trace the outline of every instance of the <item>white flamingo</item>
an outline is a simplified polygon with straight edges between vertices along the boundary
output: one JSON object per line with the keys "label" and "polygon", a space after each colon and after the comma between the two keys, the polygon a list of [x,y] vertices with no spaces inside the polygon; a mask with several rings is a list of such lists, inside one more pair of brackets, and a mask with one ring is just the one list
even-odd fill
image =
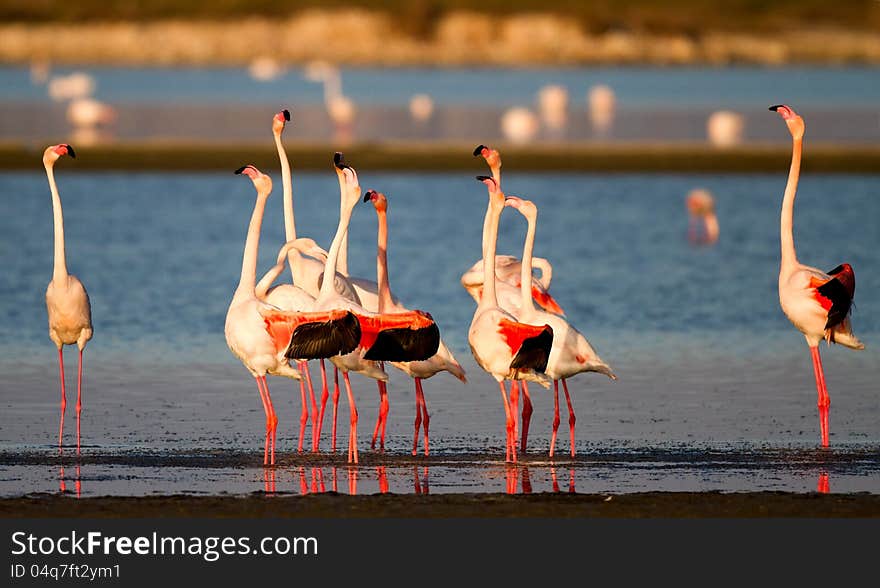
{"label": "white flamingo", "polygon": [[499,220],[505,206],[503,194],[494,180],[486,176],[477,176],[488,187],[489,199],[483,230],[484,288],[469,329],[468,338],[474,358],[481,367],[495,378],[499,385],[506,417],[506,460],[516,462],[515,429],[515,415],[511,410],[504,385],[504,379],[535,381],[549,388],[549,379],[544,373],[553,340],[553,329],[549,325],[537,326],[524,324],[498,305],[494,278],[495,270],[494,266]]}
{"label": "white flamingo", "polygon": [[[515,315],[520,322],[535,325],[550,325],[553,330],[553,342],[544,373],[554,381],[554,414],[553,429],[549,455],[553,456],[560,419],[559,412],[558,381],[562,380],[569,413],[570,441],[571,456],[575,457],[575,423],[576,419],[567,386],[566,379],[582,372],[596,372],[604,374],[613,380],[618,379],[609,366],[600,358],[586,338],[565,319],[557,314],[535,308],[530,289],[527,284],[532,253],[534,246],[538,210],[533,202],[510,196],[505,199],[505,205],[517,209],[527,220],[527,230],[522,258],[522,281],[520,310]],[[528,403],[523,410],[522,451],[526,450],[529,418],[531,414],[531,407]]]}
{"label": "white flamingo", "polygon": [[793,210],[799,176],[805,126],[803,119],[788,105],[777,105],[769,108],[778,113],[785,122],[793,138],[792,158],[789,175],[783,197],[780,226],[781,246],[781,260],[778,284],[779,299],[782,310],[795,327],[804,335],[811,353],[817,388],[820,423],[821,445],[827,448],[829,432],[828,427],[830,401],[827,390],[818,345],[823,339],[829,343],[837,343],[856,350],[864,350],[864,344],[853,334],[849,317],[855,288],[854,270],[846,262],[826,273],[816,268],[801,264],[797,259],[793,235]]}
{"label": "white flamingo", "polygon": [[52,279],[49,283],[46,292],[46,300],[50,338],[58,348],[61,393],[59,434],[58,441],[60,451],[62,446],[66,400],[63,351],[63,345],[77,345],[79,352],[78,366],[76,415],[77,421],[77,454],[80,450],[82,395],[83,351],[87,343],[93,336],[90,302],[85,288],[79,279],[67,271],[62,206],[54,175],[54,165],[61,156],[68,155],[72,158],[76,157],[73,147],[68,144],[59,144],[48,147],[43,153],[43,161],[52,197],[54,225],[54,263]]}
{"label": "white flamingo", "polygon": [[[457,361],[451,352],[441,340],[436,354],[426,360],[407,362],[392,362],[393,366],[399,369],[414,379],[416,404],[416,414],[414,426],[414,438],[412,454],[416,455],[418,451],[419,433],[420,425],[424,424],[424,454],[429,455],[429,425],[430,419],[422,387],[421,380],[431,377],[441,371],[447,371],[464,383],[467,381],[464,369]],[[391,295],[387,259],[388,237],[387,212],[387,199],[384,194],[370,190],[364,195],[364,200],[372,202],[378,217],[377,257],[378,313],[389,313],[411,312],[401,304],[395,303]],[[384,446],[385,423],[387,422],[387,400],[384,417],[381,422],[382,434],[381,446]],[[377,430],[381,424],[377,421]],[[374,431],[374,443],[376,434]]]}

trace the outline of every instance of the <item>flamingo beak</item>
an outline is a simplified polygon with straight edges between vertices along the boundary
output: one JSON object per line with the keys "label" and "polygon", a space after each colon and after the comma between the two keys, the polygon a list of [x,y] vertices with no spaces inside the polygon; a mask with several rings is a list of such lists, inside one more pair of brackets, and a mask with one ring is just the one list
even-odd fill
{"label": "flamingo beak", "polygon": [[785,106],[780,104],[778,105],[774,105],[769,107],[768,110],[775,112],[780,108],[782,108]]}
{"label": "flamingo beak", "polygon": [[74,159],[76,158],[76,154],[73,147],[69,144],[65,144],[66,150],[67,148],[67,153],[70,157]]}
{"label": "flamingo beak", "polygon": [[284,120],[289,122],[291,120],[291,116],[289,110],[285,109],[282,112],[282,114],[284,118]]}
{"label": "flamingo beak", "polygon": [[372,200],[376,193],[374,190],[369,190],[364,194],[363,198],[363,202],[367,202],[371,200]]}
{"label": "flamingo beak", "polygon": [[475,157],[480,156],[483,150],[488,148],[486,146],[481,144],[477,146],[474,150],[473,155]]}
{"label": "flamingo beak", "polygon": [[242,174],[247,167],[248,166],[242,166],[234,171],[234,174],[238,175]]}
{"label": "flamingo beak", "polygon": [[343,152],[336,152],[334,155],[334,164],[339,170],[345,169],[351,167],[346,164]]}

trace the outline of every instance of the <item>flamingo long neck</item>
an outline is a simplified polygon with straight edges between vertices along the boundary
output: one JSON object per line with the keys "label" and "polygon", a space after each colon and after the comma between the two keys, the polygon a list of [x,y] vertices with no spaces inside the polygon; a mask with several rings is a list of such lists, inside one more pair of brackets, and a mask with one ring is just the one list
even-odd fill
{"label": "flamingo long neck", "polygon": [[496,164],[489,167],[491,171],[493,178],[497,185],[499,190],[501,190],[501,166],[500,162]]}
{"label": "flamingo long neck", "polygon": [[[274,136],[279,157],[282,175],[283,199],[283,203],[285,234],[285,241],[290,242],[297,238],[296,232],[293,201],[291,172],[289,162],[281,138],[281,133],[275,133]],[[300,265],[301,255],[299,250],[292,248],[288,254],[288,260],[295,284],[297,281],[296,268]]]}
{"label": "flamingo long neck", "polygon": [[802,137],[793,139],[792,160],[789,175],[784,194],[781,213],[780,231],[781,241],[781,272],[790,269],[797,265],[797,261],[793,235],[793,212],[799,176],[803,141]]}
{"label": "flamingo long neck", "polygon": [[[348,234],[346,225],[346,230],[342,237],[339,250],[339,254],[337,262],[337,271],[344,276],[348,276],[347,253]],[[342,214],[343,210],[346,206],[346,189],[347,187],[344,179],[342,179],[340,185],[340,214]]]}
{"label": "flamingo long neck", "polygon": [[62,207],[58,191],[54,177],[53,165],[47,164],[45,167],[52,196],[54,229],[54,257],[53,280],[55,280],[66,277],[68,274],[66,262],[64,232]]}
{"label": "flamingo long neck", "polygon": [[387,257],[388,232],[387,219],[387,212],[383,210],[377,210],[378,224],[377,276],[378,290],[378,313],[389,312],[393,307],[393,301],[391,296]]}
{"label": "flamingo long neck", "polygon": [[[503,195],[490,193],[489,204],[487,209],[483,243],[483,267],[484,271],[483,290],[479,305],[486,307],[498,307],[496,292],[495,273],[495,259],[497,244],[498,230],[501,212],[503,208]],[[501,198],[502,203],[500,208],[497,203],[497,198]]]}
{"label": "flamingo long neck", "polygon": [[344,199],[340,211],[340,220],[329,251],[325,265],[324,276],[318,298],[326,300],[335,293],[334,278],[337,272],[337,266],[343,242],[346,236],[355,200],[346,203]]}
{"label": "flamingo long neck", "polygon": [[256,280],[256,271],[261,225],[269,192],[260,190],[257,194],[257,198],[250,222],[246,239],[243,257],[240,280],[237,293],[253,294]]}
{"label": "flamingo long neck", "polygon": [[522,295],[521,309],[523,313],[532,313],[535,309],[531,292],[532,272],[532,260],[536,229],[536,215],[527,216],[528,225],[521,262],[521,297]]}

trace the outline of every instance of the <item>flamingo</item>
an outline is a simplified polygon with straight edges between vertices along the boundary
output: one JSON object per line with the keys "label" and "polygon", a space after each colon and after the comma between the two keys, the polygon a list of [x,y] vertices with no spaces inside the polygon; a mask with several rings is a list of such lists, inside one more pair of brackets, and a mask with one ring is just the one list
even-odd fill
{"label": "flamingo", "polygon": [[[436,355],[426,360],[407,362],[392,362],[393,366],[399,369],[415,380],[416,414],[414,428],[413,455],[418,454],[419,433],[420,425],[424,421],[424,450],[426,457],[429,453],[429,417],[421,381],[432,376],[441,371],[447,371],[464,383],[467,382],[465,372],[441,339]],[[377,280],[378,284],[378,312],[383,314],[390,312],[411,312],[406,308],[392,299],[388,274],[387,254],[388,238],[387,211],[387,199],[384,194],[370,190],[364,195],[364,201],[371,201],[377,213],[378,222]],[[377,423],[377,430],[382,425],[382,435],[381,446],[384,447],[384,428],[387,421],[387,407],[383,419]],[[374,431],[374,443],[376,434]]]}
{"label": "flamingo", "polygon": [[93,335],[89,297],[81,281],[67,270],[65,248],[62,204],[54,177],[54,165],[61,156],[68,155],[72,158],[76,157],[74,149],[70,144],[59,144],[48,147],[43,153],[43,163],[47,176],[52,197],[54,226],[54,263],[52,280],[48,284],[45,296],[48,316],[49,336],[58,348],[59,368],[61,394],[58,445],[61,452],[63,445],[64,416],[66,407],[66,400],[63,352],[63,345],[77,345],[79,352],[77,383],[76,417],[77,421],[77,453],[80,454],[82,395],[83,350]]}
{"label": "flamingo", "polygon": [[[496,280],[500,283],[496,284],[496,292],[500,305],[509,311],[518,307],[520,300],[519,289],[521,273],[520,269],[521,261],[515,257],[507,255],[495,255]],[[552,276],[552,265],[545,258],[533,257],[533,266],[541,271],[540,278],[530,277],[533,298],[544,310],[564,315],[564,310],[548,292]],[[465,290],[479,303],[483,285],[483,259],[476,261],[462,276],[460,281]],[[489,165],[493,180],[501,191],[501,158],[498,151],[481,144],[476,147],[473,153],[475,157],[482,156]]]}
{"label": "flamingo", "polygon": [[[544,372],[554,383],[554,419],[549,456],[553,457],[556,438],[560,421],[559,408],[558,383],[562,380],[569,412],[570,444],[571,457],[575,457],[575,423],[576,419],[567,386],[566,379],[582,372],[596,372],[604,374],[613,380],[618,379],[611,368],[600,358],[586,338],[564,318],[554,313],[536,309],[527,282],[535,238],[538,209],[533,202],[509,195],[505,200],[505,205],[517,209],[526,219],[528,224],[522,259],[521,302],[519,313],[515,315],[520,322],[533,325],[550,325],[553,330],[553,342]],[[523,407],[523,428],[521,450],[525,451],[527,442],[528,424],[531,412],[530,404]]]}
{"label": "flamingo", "polygon": [[512,314],[500,307],[496,296],[495,259],[499,221],[504,208],[504,196],[496,182],[488,176],[476,176],[488,187],[489,201],[484,223],[483,237],[484,289],[469,328],[468,339],[474,358],[483,369],[495,378],[499,385],[506,417],[506,461],[516,461],[515,433],[515,413],[511,412],[504,384],[504,379],[535,381],[549,388],[548,377],[544,374],[553,340],[553,329],[550,325],[536,326],[520,323]]}
{"label": "flamingo", "polygon": [[[257,190],[256,202],[249,225],[244,251],[240,279],[227,312],[224,332],[227,344],[234,355],[240,360],[256,379],[266,418],[266,433],[263,464],[275,464],[275,444],[278,420],[273,407],[266,377],[269,374],[298,379],[302,378],[300,372],[288,364],[288,353],[293,357],[302,357],[301,347],[324,334],[314,329],[303,331],[297,328],[314,323],[326,330],[345,335],[336,338],[337,353],[348,352],[356,346],[361,336],[357,321],[346,313],[310,313],[286,312],[262,301],[257,296],[255,281],[260,232],[265,205],[272,189],[272,179],[250,164],[235,171],[249,177]],[[261,290],[267,284],[261,280]]]}
{"label": "flamingo", "polygon": [[[272,129],[281,169],[283,194],[283,208],[286,242],[294,241],[297,237],[294,209],[291,170],[290,165],[282,140],[282,134],[291,117],[289,110],[285,109],[273,116]],[[315,259],[302,255],[298,249],[292,248],[288,257],[294,284],[312,297],[311,304],[320,291],[325,264]],[[320,362],[322,385],[322,394],[320,412],[317,408],[309,374],[307,368],[305,372],[307,377],[312,408],[313,451],[318,451],[325,409],[329,394],[325,365],[323,357]],[[334,287],[337,292],[359,303],[357,295],[346,277],[337,271],[334,277]],[[334,412],[331,450],[335,451],[336,411],[339,395],[338,375],[336,373],[334,391]],[[276,298],[272,303],[280,302]],[[300,434],[300,446],[303,439]],[[304,408],[303,414],[308,418]]]}
{"label": "flamingo", "polygon": [[714,200],[710,192],[704,189],[694,189],[689,192],[686,198],[686,206],[689,216],[688,238],[693,244],[713,244],[717,241],[719,234],[719,226],[714,207]]}
{"label": "flamingo", "polygon": [[849,317],[855,288],[854,269],[847,263],[839,265],[827,273],[800,263],[797,259],[793,236],[793,210],[799,176],[805,125],[804,120],[788,105],[774,105],[769,109],[778,113],[786,123],[793,140],[791,165],[782,203],[780,227],[781,243],[781,260],[778,287],[780,305],[785,315],[804,336],[811,353],[818,395],[821,441],[823,447],[829,446],[828,427],[830,401],[826,386],[818,345],[823,339],[829,343],[836,343],[860,351],[866,346],[853,334]]}
{"label": "flamingo", "polygon": [[[362,332],[361,341],[357,348],[349,353],[335,356],[330,358],[336,367],[342,372],[350,409],[350,425],[348,455],[348,462],[358,463],[357,430],[357,410],[349,379],[348,372],[353,371],[385,383],[389,377],[379,363],[383,361],[405,361],[424,360],[435,354],[439,346],[439,330],[430,315],[417,311],[403,313],[383,314],[371,312],[356,302],[338,293],[329,280],[324,280],[314,305],[315,311],[344,309],[352,312],[357,316]],[[344,171],[346,191],[337,230],[328,253],[324,275],[336,274],[338,260],[354,206],[360,199],[360,188],[355,170],[346,167]]]}

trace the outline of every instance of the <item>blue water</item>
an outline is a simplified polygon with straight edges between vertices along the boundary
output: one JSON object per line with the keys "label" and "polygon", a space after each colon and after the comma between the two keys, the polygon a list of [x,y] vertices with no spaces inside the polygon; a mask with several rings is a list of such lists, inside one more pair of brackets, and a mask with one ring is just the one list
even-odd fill
{"label": "blue water", "polygon": [[[823,106],[837,108],[875,106],[880,99],[880,90],[875,69],[863,67],[762,67],[742,66],[723,68],[697,67],[646,68],[636,67],[548,68],[362,68],[341,70],[343,91],[363,105],[405,105],[414,93],[428,93],[439,104],[491,105],[506,106],[532,103],[541,87],[547,84],[560,84],[568,88],[573,103],[583,103],[589,88],[599,82],[613,87],[621,107],[643,108],[674,107],[748,108],[768,103],[788,102],[810,107]],[[65,75],[73,71],[86,71],[95,78],[97,97],[112,103],[193,103],[274,104],[319,103],[322,99],[321,85],[306,79],[300,67],[289,68],[283,76],[269,82],[254,81],[244,68],[172,68],[60,67],[52,70],[52,75]],[[48,100],[45,87],[32,84],[27,67],[0,67],[0,85],[3,99],[21,101]]]}
{"label": "blue water", "polygon": [[[620,378],[616,383],[591,373],[570,382],[578,417],[578,454],[684,447],[684,458],[656,457],[660,470],[624,459],[599,478],[590,463],[579,463],[578,489],[815,489],[815,474],[831,469],[836,489],[879,491],[880,462],[854,457],[880,448],[880,257],[880,176],[806,175],[802,178],[795,210],[795,238],[801,261],[826,269],[848,261],[858,276],[852,324],[868,349],[822,348],[832,405],[831,444],[846,460],[835,466],[835,453],[797,467],[788,453],[763,470],[718,469],[704,461],[705,451],[723,451],[738,456],[768,447],[796,454],[816,448],[818,435],[813,376],[805,342],[783,316],[777,298],[779,208],[786,175],[673,175],[533,174],[504,169],[507,192],[534,200],[540,209],[536,251],[555,265],[551,292]],[[63,161],[55,168],[64,207],[69,269],[83,280],[91,297],[95,334],[86,351],[86,396],[83,428],[87,454],[233,449],[258,461],[262,452],[263,413],[252,379],[225,346],[224,315],[238,280],[243,243],[255,196],[251,182],[230,173],[67,173],[75,162]],[[435,455],[475,452],[497,460],[503,452],[503,418],[496,384],[471,360],[466,333],[475,305],[457,282],[478,256],[486,192],[469,174],[394,174],[358,170],[362,187],[383,190],[389,198],[390,272],[393,290],[410,307],[431,311],[445,340],[468,371],[468,385],[442,373],[425,383]],[[52,210],[44,173],[0,173],[0,449],[51,453],[58,419],[57,360],[47,334],[44,292],[52,272]],[[294,173],[294,190],[299,233],[327,246],[338,217],[338,186],[334,173]],[[109,466],[110,473],[88,485],[96,492],[143,493],[155,488],[222,490],[212,474],[199,482],[185,469],[147,468],[151,474],[131,475]],[[715,247],[693,247],[686,239],[685,193],[698,185],[714,192],[721,236]],[[392,371],[388,451],[408,453],[412,438],[413,383]],[[349,244],[351,273],[366,277],[375,272],[375,212],[361,203],[354,211]],[[56,468],[0,464],[0,495],[56,486]],[[269,380],[281,421],[279,448],[293,448],[299,413],[299,388],[285,379]],[[259,270],[269,269],[283,238],[281,190],[276,185],[263,226]],[[537,386],[530,447],[547,454],[553,398]],[[376,415],[375,384],[354,375],[363,451]],[[502,217],[499,252],[520,255],[526,222],[509,208]],[[501,488],[504,471],[463,484],[437,467],[433,479],[448,491]],[[247,471],[241,489],[262,487],[261,474]],[[340,444],[347,441],[347,406],[340,413]],[[567,456],[565,403],[559,450]],[[68,375],[74,374],[75,352],[67,351]],[[410,478],[405,466],[398,474],[405,486]]]}

